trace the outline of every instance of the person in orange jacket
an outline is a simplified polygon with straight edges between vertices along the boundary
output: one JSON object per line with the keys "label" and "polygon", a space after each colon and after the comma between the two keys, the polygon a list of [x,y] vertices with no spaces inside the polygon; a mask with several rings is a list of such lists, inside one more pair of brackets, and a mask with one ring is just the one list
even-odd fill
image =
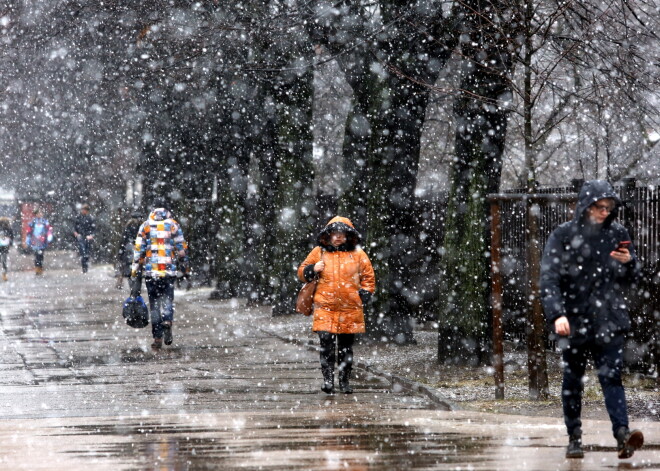
{"label": "person in orange jacket", "polygon": [[313,322],[312,330],[318,333],[321,347],[320,358],[323,380],[322,391],[329,394],[334,393],[334,365],[337,358],[340,391],[346,394],[353,393],[349,383],[353,360],[353,346],[355,335],[366,332],[363,308],[375,291],[375,277],[373,268],[368,256],[359,246],[362,238],[348,218],[338,216],[331,219],[318,236],[317,241],[318,245],[312,250],[298,268],[298,277],[303,283],[318,278],[314,299]]}

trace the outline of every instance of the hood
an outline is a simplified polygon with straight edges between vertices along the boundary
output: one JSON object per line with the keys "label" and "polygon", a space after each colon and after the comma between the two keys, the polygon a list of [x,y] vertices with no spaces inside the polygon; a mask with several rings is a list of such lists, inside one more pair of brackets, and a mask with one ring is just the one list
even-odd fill
{"label": "hood", "polygon": [[150,213],[149,218],[151,220],[157,221],[161,221],[172,218],[172,214],[170,212],[163,208],[156,208]]}
{"label": "hood", "polygon": [[[355,249],[361,242],[361,236],[357,230],[354,227],[351,221],[347,218],[339,216],[335,216],[329,221],[325,227],[319,234],[317,240],[318,244],[328,251],[332,252],[336,250],[345,251],[350,251]],[[330,234],[333,232],[344,232],[346,235],[347,242],[336,248],[330,244]]]}
{"label": "hood", "polygon": [[622,205],[622,201],[609,182],[602,180],[592,180],[584,182],[580,190],[578,197],[578,201],[575,209],[574,220],[578,221],[583,220],[586,216],[586,211],[588,207],[600,199],[609,198],[613,199],[615,203],[615,207],[602,225],[608,227],[617,216],[619,207]]}

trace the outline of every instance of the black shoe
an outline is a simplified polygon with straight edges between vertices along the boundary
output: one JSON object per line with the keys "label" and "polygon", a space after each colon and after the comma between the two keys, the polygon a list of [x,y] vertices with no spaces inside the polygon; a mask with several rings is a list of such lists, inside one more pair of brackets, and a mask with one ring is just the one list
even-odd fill
{"label": "black shoe", "polygon": [[334,394],[334,368],[322,368],[323,380],[323,384],[321,390],[327,394]]}
{"label": "black shoe", "polygon": [[163,325],[163,340],[166,346],[167,345],[171,345],[173,341],[172,330],[172,324],[168,322],[164,322]]}
{"label": "black shoe", "polygon": [[582,444],[581,437],[569,437],[569,443],[567,447],[565,457],[568,459],[580,459],[584,457],[584,452],[582,448]]}
{"label": "black shoe", "polygon": [[353,394],[353,389],[349,386],[350,371],[346,370],[339,371],[339,387],[341,392],[345,394]]}
{"label": "black shoe", "polygon": [[644,440],[643,433],[639,430],[630,430],[626,427],[620,427],[616,434],[618,458],[623,459],[632,457],[635,451],[643,446]]}
{"label": "black shoe", "polygon": [[163,340],[160,338],[154,338],[154,340],[152,344],[151,343],[151,348],[155,350],[158,350],[162,348],[162,344]]}
{"label": "black shoe", "polygon": [[579,459],[584,457],[584,452],[582,448],[582,431],[580,427],[577,427],[573,432],[569,434],[569,443],[567,447],[565,457],[569,459]]}

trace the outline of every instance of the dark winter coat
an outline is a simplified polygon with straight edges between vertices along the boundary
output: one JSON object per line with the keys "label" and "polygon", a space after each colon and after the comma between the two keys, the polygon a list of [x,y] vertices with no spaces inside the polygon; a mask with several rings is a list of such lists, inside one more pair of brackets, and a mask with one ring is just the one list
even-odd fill
{"label": "dark winter coat", "polygon": [[96,231],[96,226],[94,218],[88,214],[77,214],[74,224],[74,232],[78,233],[83,239],[90,235],[94,235]]}
{"label": "dark winter coat", "polygon": [[142,220],[134,217],[129,220],[124,229],[117,254],[117,274],[126,277],[130,277],[131,273],[131,266],[133,259],[133,252],[134,244],[142,223]]}
{"label": "dark winter coat", "polygon": [[[617,248],[618,242],[631,240],[628,231],[615,221],[621,201],[607,181],[586,181],[580,191],[573,219],[561,225],[552,232],[545,247],[541,269],[541,295],[546,318],[553,331],[555,320],[563,316],[567,317],[570,327],[570,340],[572,344],[594,340],[605,343],[609,342],[613,336],[627,332],[631,327],[626,296],[627,288],[639,276],[639,265],[632,243],[629,247],[632,262],[623,264],[611,257],[610,253]],[[603,198],[612,198],[616,206],[602,225],[594,224],[589,221],[587,211],[590,205]]]}
{"label": "dark winter coat", "polygon": [[[313,249],[298,268],[298,276],[301,281],[311,281],[315,275],[312,266],[323,259],[326,268],[320,273],[314,297],[313,326],[311,330],[329,332],[335,334],[354,334],[366,332],[363,309],[363,303],[375,292],[375,277],[373,268],[367,254],[359,247],[360,237],[349,219],[341,217],[334,217],[318,236],[318,246]],[[346,242],[337,248],[330,244],[330,234],[335,231],[340,231],[346,234]]]}
{"label": "dark winter coat", "polygon": [[4,217],[0,219],[0,253],[8,251],[13,242],[14,235],[9,218]]}

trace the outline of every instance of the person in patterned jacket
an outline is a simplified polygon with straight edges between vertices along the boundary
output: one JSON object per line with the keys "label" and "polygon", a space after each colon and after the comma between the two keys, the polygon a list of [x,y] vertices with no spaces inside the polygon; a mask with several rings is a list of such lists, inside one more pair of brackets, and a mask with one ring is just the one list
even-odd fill
{"label": "person in patterned jacket", "polygon": [[165,201],[157,201],[153,210],[146,221],[141,225],[135,241],[131,278],[137,280],[140,272],[145,279],[148,294],[153,338],[152,348],[160,349],[163,343],[169,345],[173,342],[172,327],[174,312],[174,285],[177,275],[177,270],[187,276],[189,270],[187,252],[187,244],[180,226],[169,211]]}

